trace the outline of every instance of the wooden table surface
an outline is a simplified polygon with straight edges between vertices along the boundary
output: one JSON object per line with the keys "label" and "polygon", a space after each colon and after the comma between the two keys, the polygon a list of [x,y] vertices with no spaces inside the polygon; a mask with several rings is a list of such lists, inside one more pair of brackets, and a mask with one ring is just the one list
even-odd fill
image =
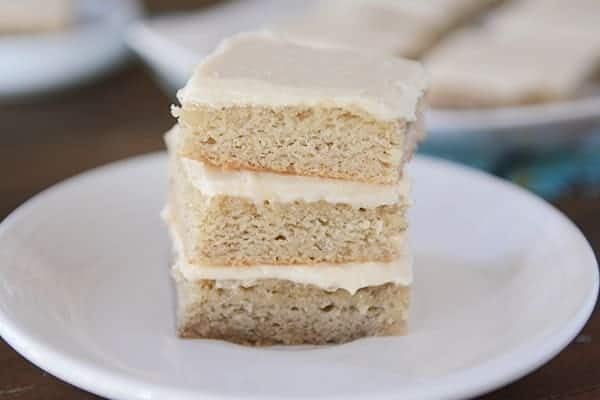
{"label": "wooden table surface", "polygon": [[[174,123],[169,114],[170,100],[157,87],[147,72],[139,63],[132,61],[128,66],[93,84],[77,89],[21,104],[0,104],[0,169],[3,173],[0,189],[0,217],[4,217],[25,200],[46,187],[87,169],[112,161],[135,155],[163,149],[162,134]],[[579,337],[554,359],[538,370],[515,383],[483,397],[487,400],[498,399],[579,400],[600,399],[600,316],[595,312]],[[50,400],[93,399],[97,398],[55,378],[32,365],[0,340],[0,400],[17,400],[40,399]],[[573,194],[559,199],[555,204],[580,227],[598,254],[600,247],[600,193],[595,197],[583,197]],[[198,5],[198,1],[155,1],[150,3],[154,10],[164,10],[176,3],[180,6]]]}

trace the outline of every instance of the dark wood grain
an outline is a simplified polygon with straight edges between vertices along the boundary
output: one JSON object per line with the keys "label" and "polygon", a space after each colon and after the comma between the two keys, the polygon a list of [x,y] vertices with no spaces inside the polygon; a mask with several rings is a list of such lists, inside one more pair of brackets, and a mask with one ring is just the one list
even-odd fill
{"label": "dark wood grain", "polygon": [[[130,156],[162,149],[162,133],[174,123],[168,112],[170,100],[161,93],[142,66],[135,63],[92,85],[18,105],[0,104],[0,169],[3,173],[0,189],[0,216],[4,216],[32,195],[57,182],[87,169]],[[585,327],[581,335],[553,360],[535,372],[517,382],[481,398],[488,400],[522,399],[553,400],[587,400],[600,398],[600,318],[596,312]],[[93,399],[97,398],[51,376],[29,363],[0,340],[0,400],[26,400],[33,399],[58,400]],[[597,254],[600,249],[600,197],[585,198],[574,195],[559,200],[557,204],[583,231],[592,244]],[[156,0],[150,2],[154,10],[172,9],[173,2]],[[183,1],[185,7],[194,6],[203,2]]]}

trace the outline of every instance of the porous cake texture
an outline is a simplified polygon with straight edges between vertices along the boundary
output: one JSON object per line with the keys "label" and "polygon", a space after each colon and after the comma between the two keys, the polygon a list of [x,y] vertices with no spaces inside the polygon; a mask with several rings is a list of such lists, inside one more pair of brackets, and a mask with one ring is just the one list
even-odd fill
{"label": "porous cake texture", "polygon": [[186,321],[177,328],[180,336],[190,338],[201,337],[206,338],[225,339],[242,344],[259,345],[286,344],[318,344],[341,343],[368,336],[402,335],[408,314],[410,288],[390,283],[364,288],[353,294],[341,289],[334,291],[326,291],[311,285],[298,284],[288,281],[267,279],[247,287],[236,285],[228,287],[226,282],[219,285],[213,280],[190,282],[176,275],[179,310],[179,320]]}
{"label": "porous cake texture", "polygon": [[313,344],[340,343],[366,336],[399,334],[406,323],[413,264],[406,240],[407,232],[408,180],[402,170],[422,135],[422,104],[428,80],[420,65],[410,61],[369,55],[351,50],[310,48],[262,33],[239,35],[224,42],[214,54],[201,64],[179,96],[181,106],[173,108],[179,123],[165,136],[170,155],[168,204],[164,215],[174,243],[176,261],[173,271],[178,297],[178,329],[179,336],[222,339],[244,344]]}
{"label": "porous cake texture", "polygon": [[202,195],[192,196],[194,203],[189,203],[175,195],[174,208],[178,210],[176,219],[178,228],[184,235],[190,261],[203,264],[230,265],[275,264],[308,264],[326,262],[336,263],[378,261],[387,262],[395,259],[398,253],[398,240],[406,227],[402,206],[382,206],[375,209],[356,208],[342,204],[296,202],[292,203],[269,203],[255,204],[245,199],[223,196],[208,198]]}
{"label": "porous cake texture", "polygon": [[411,153],[417,138],[422,135],[422,128],[415,123],[404,120],[394,120],[382,121],[359,109],[335,107],[322,105],[316,107],[296,106],[242,106],[216,107],[190,104],[185,104],[175,112],[184,127],[182,156],[233,169],[245,169],[381,183],[393,183],[399,180],[402,165]]}

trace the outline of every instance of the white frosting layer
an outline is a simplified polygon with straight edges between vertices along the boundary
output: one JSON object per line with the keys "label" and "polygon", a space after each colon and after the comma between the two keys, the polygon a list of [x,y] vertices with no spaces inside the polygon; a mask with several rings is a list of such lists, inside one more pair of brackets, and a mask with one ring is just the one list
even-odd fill
{"label": "white frosting layer", "polygon": [[288,106],[293,105],[316,106],[336,106],[362,109],[380,120],[402,119],[413,122],[417,117],[417,105],[427,86],[427,75],[419,63],[387,56],[368,54],[342,49],[319,49],[292,43],[264,33],[238,35],[224,41],[213,55],[207,58],[196,70],[189,82],[178,94],[181,104],[202,104],[216,107],[237,105]]}
{"label": "white frosting layer", "polygon": [[343,203],[358,207],[372,208],[377,206],[401,203],[408,203],[409,183],[407,178],[403,178],[397,185],[372,184],[368,183],[314,177],[310,177],[243,170],[224,170],[210,166],[195,160],[182,158],[181,162],[191,184],[207,196],[224,195],[249,199],[255,202],[269,201],[285,203],[299,200],[307,202],[314,202],[322,200],[331,203]]}
{"label": "white frosting layer", "polygon": [[177,261],[173,268],[179,272],[187,281],[216,280],[218,285],[225,287],[239,286],[248,287],[255,285],[257,281],[267,279],[275,279],[291,281],[296,283],[313,285],[329,291],[343,289],[353,294],[361,288],[380,285],[390,282],[408,287],[413,281],[412,267],[412,258],[408,250],[408,244],[404,237],[399,238],[402,250],[399,258],[389,263],[372,262],[364,263],[303,265],[263,265],[235,267],[231,266],[209,266],[190,264],[185,259],[183,245],[174,228],[170,227],[171,235],[177,257]]}

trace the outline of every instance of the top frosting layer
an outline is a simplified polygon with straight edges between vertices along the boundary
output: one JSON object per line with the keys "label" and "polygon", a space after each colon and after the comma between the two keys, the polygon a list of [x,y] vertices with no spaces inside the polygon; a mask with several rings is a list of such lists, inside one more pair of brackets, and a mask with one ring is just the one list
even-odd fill
{"label": "top frosting layer", "polygon": [[417,104],[427,88],[428,77],[421,65],[416,62],[387,56],[368,54],[346,49],[319,49],[293,43],[265,33],[239,34],[224,41],[213,55],[207,58],[196,70],[187,84],[178,94],[181,104],[200,104],[218,107],[237,105],[285,106],[294,105],[319,106],[335,106],[361,109],[379,119],[385,120],[402,119],[413,122],[417,117]]}

